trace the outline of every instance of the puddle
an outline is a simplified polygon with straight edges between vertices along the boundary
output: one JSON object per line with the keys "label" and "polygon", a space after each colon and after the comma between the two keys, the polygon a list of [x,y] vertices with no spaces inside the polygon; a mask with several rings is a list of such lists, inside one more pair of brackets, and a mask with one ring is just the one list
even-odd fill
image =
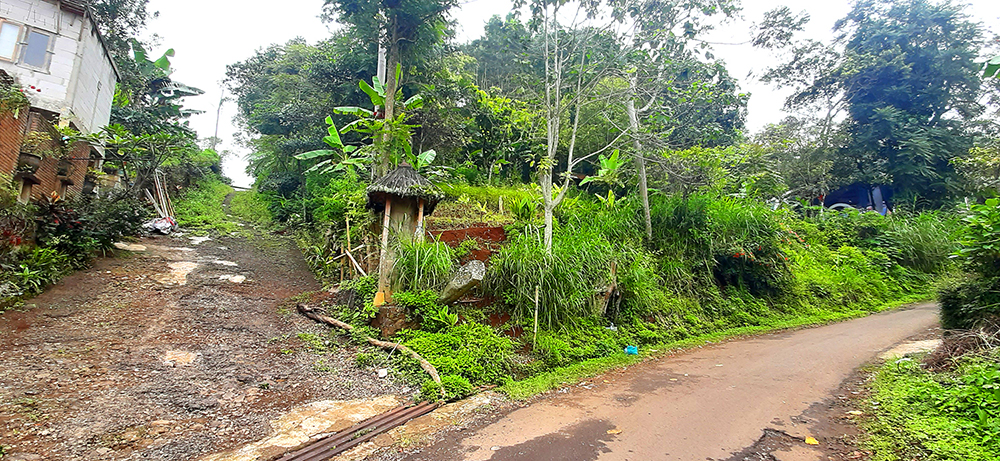
{"label": "puddle", "polygon": [[211,240],[211,238],[207,236],[203,236],[205,237],[189,237],[190,240],[192,245],[198,245],[206,241]]}
{"label": "puddle", "polygon": [[241,275],[223,275],[218,278],[221,280],[227,280],[234,283],[239,284],[243,283],[246,279],[246,277]]}
{"label": "puddle", "polygon": [[215,260],[211,263],[230,267],[234,267],[238,266],[238,264],[234,262],[230,261],[220,260]]}
{"label": "puddle", "polygon": [[197,358],[197,354],[190,352],[178,350],[170,350],[165,353],[162,358],[162,361],[171,366],[182,365],[189,365]]}
{"label": "puddle", "polygon": [[198,267],[197,263],[185,261],[169,263],[170,272],[163,274],[157,274],[153,276],[155,280],[165,285],[177,285],[181,286],[186,285],[188,274]]}
{"label": "puddle", "polygon": [[378,398],[367,400],[333,401],[317,401],[296,408],[277,420],[271,422],[273,433],[267,438],[232,451],[202,457],[199,461],[255,461],[275,458],[286,452],[299,447],[321,434],[326,434],[344,430],[363,420],[385,412],[404,403],[395,396],[382,396]]}

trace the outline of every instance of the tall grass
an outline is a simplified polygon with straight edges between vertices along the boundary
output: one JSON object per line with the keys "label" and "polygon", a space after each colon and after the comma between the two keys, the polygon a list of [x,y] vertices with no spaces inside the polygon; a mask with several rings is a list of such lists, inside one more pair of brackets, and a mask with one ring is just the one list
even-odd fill
{"label": "tall grass", "polygon": [[534,319],[536,289],[539,295],[538,304],[540,322],[550,327],[569,322],[576,318],[594,316],[595,310],[592,301],[597,289],[608,285],[611,277],[611,262],[614,257],[611,245],[600,235],[581,228],[571,232],[560,232],[554,236],[552,254],[547,253],[543,245],[535,236],[523,234],[516,237],[493,256],[485,283],[487,289],[500,296],[503,302],[512,308],[512,315],[521,320]]}
{"label": "tall grass", "polygon": [[414,241],[404,238],[392,240],[395,251],[394,272],[398,278],[397,286],[409,290],[439,289],[449,282],[455,270],[455,255],[454,250],[444,243],[439,241],[423,242]]}

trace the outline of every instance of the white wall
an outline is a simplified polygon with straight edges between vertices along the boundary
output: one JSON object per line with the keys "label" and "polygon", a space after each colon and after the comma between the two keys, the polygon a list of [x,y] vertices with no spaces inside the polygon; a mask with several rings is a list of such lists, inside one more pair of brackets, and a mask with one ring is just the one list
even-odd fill
{"label": "white wall", "polygon": [[34,27],[53,34],[54,40],[50,62],[47,70],[37,70],[14,63],[0,60],[0,69],[16,77],[25,88],[37,87],[28,93],[33,106],[61,114],[72,122],[83,132],[93,132],[108,124],[114,91],[117,80],[109,57],[105,51],[90,20],[78,14],[61,9],[57,0],[0,0],[0,17],[30,27]]}

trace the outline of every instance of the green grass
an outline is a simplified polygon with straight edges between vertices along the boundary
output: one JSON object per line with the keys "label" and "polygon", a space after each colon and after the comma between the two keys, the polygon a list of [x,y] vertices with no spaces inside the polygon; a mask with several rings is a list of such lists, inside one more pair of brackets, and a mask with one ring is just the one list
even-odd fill
{"label": "green grass", "polygon": [[903,359],[885,364],[876,371],[867,412],[871,417],[865,419],[863,424],[868,436],[865,447],[873,452],[872,461],[889,461],[917,459],[943,461],[983,461],[1000,459],[1000,370],[996,364],[1000,355],[995,351],[987,356],[961,358],[955,371],[935,373],[922,369],[917,359]]}
{"label": "green grass", "polygon": [[203,231],[212,230],[225,234],[236,232],[240,227],[227,216],[223,207],[223,203],[227,195],[233,192],[232,187],[215,178],[208,178],[201,181],[186,191],[175,203],[175,208],[178,222],[181,226]]}
{"label": "green grass", "polygon": [[737,327],[640,348],[638,356],[630,356],[623,353],[610,356],[591,359],[543,372],[525,379],[509,382],[498,389],[517,401],[527,399],[552,389],[573,384],[616,368],[632,365],[650,358],[723,340],[787,329],[825,324],[862,317],[878,311],[887,310],[911,303],[933,299],[930,293],[913,294],[884,304],[874,311],[864,310],[834,311],[819,311],[807,315],[778,317],[763,325]]}
{"label": "green grass", "polygon": [[248,191],[239,191],[235,192],[230,202],[230,213],[245,222],[260,226],[268,226],[272,224],[272,217],[267,202],[264,197],[255,190]]}

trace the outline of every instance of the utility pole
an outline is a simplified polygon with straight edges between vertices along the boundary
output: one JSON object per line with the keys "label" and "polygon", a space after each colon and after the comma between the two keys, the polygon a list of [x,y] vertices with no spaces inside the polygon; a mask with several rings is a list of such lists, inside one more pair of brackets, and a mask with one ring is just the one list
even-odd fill
{"label": "utility pole", "polygon": [[217,109],[217,115],[214,134],[212,139],[211,148],[213,151],[217,152],[217,145],[219,140],[218,136],[221,114],[221,110],[223,105],[226,100],[225,93],[225,88],[220,85],[221,92],[219,101]]}

